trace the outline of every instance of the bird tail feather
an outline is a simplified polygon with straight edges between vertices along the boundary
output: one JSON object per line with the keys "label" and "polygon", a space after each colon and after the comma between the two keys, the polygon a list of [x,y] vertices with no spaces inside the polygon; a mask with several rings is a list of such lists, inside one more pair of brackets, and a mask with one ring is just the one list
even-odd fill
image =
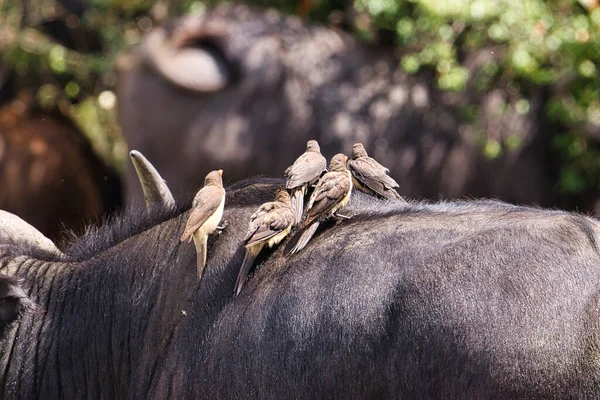
{"label": "bird tail feather", "polygon": [[197,255],[197,277],[198,281],[201,280],[206,263],[207,255],[207,235],[203,235],[201,236],[195,233],[193,236],[195,246]]}
{"label": "bird tail feather", "polygon": [[293,193],[291,198],[291,202],[292,208],[294,215],[294,225],[298,225],[301,221],[304,205],[304,190],[300,189],[296,189]]}
{"label": "bird tail feather", "polygon": [[235,295],[238,295],[241,291],[248,275],[250,270],[254,263],[263,246],[261,245],[257,245],[246,249],[243,261],[238,274],[235,285],[234,290]]}
{"label": "bird tail feather", "polygon": [[289,254],[294,254],[302,250],[308,243],[314,235],[316,231],[319,226],[319,222],[313,222],[302,234]]}
{"label": "bird tail feather", "polygon": [[390,188],[392,189],[386,190],[384,192],[384,197],[390,200],[396,200],[405,201],[398,193],[394,188]]}

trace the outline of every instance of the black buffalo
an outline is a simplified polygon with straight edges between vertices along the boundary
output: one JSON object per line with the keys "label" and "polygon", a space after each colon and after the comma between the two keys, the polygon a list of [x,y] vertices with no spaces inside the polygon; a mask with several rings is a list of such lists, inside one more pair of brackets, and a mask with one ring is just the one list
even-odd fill
{"label": "black buffalo", "polygon": [[[523,108],[522,95],[502,82],[483,93],[472,87],[485,65],[498,63],[504,49],[488,48],[465,55],[465,63],[473,76],[465,93],[446,93],[436,89],[434,76],[427,72],[412,76],[399,69],[399,55],[389,48],[361,45],[348,35],[332,29],[309,25],[294,17],[285,17],[275,12],[228,5],[219,7],[201,16],[191,16],[172,21],[169,26],[152,29],[140,46],[121,59],[118,86],[119,112],[124,134],[131,147],[138,149],[152,159],[175,193],[192,193],[208,171],[223,168],[231,179],[259,175],[278,176],[304,151],[307,139],[317,139],[327,157],[341,151],[349,154],[354,142],[364,143],[370,155],[389,167],[404,196],[429,198],[470,196],[495,197],[514,203],[553,206],[561,203],[555,192],[557,170],[550,147],[552,130],[543,117],[544,93],[533,89],[527,96],[527,107]],[[512,143],[495,160],[484,157],[482,141],[488,137],[499,143]],[[139,203],[143,201],[134,172],[130,168],[127,181],[127,195]],[[481,107],[474,124],[468,118],[473,103]]]}
{"label": "black buffalo", "polygon": [[102,214],[120,207],[122,199],[120,178],[115,171],[105,165],[95,153],[86,137],[68,120],[53,113],[27,109],[15,112],[16,106],[4,106],[0,110],[0,208],[20,216],[52,239],[60,239],[65,228],[82,233],[85,226],[91,222],[99,219]]}
{"label": "black buffalo", "polygon": [[[99,229],[92,229],[62,253],[34,232],[20,245],[7,228],[2,247],[0,273],[22,280],[21,288],[38,307],[38,312],[25,312],[0,339],[0,398],[238,399],[242,398],[351,399],[382,398],[417,399],[596,399],[600,397],[600,257],[598,249],[600,226],[595,219],[572,213],[529,208],[492,201],[421,204],[388,203],[356,192],[345,212],[353,218],[325,226],[300,254],[287,255],[295,235],[269,254],[262,255],[255,272],[239,296],[233,297],[234,282],[243,256],[243,240],[250,215],[284,183],[278,180],[253,180],[228,187],[224,218],[229,224],[223,233],[209,238],[207,266],[203,280],[197,284],[194,247],[178,242],[186,222],[189,205],[115,218]],[[20,221],[5,226],[24,226]]]}

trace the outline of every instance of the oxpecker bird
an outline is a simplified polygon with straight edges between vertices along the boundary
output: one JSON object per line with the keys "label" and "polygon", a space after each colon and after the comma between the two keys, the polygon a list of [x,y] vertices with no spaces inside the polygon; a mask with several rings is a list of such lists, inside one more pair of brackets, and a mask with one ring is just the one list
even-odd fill
{"label": "oxpecker bird", "polygon": [[391,200],[395,199],[404,201],[404,199],[399,195],[395,189],[399,187],[398,183],[394,179],[389,176],[389,169],[388,169],[369,156],[361,143],[354,143],[351,160],[348,163],[348,167],[352,175],[353,184],[357,189],[373,196]]}
{"label": "oxpecker bird", "polygon": [[225,192],[222,180],[222,170],[217,170],[209,173],[205,178],[204,185],[195,196],[192,205],[192,209],[186,224],[184,232],[181,238],[181,242],[192,239],[193,238],[197,254],[197,274],[199,281],[202,277],[203,271],[206,264],[207,252],[207,239],[209,234],[220,228],[219,224],[223,214],[225,199]]}
{"label": "oxpecker bird", "polygon": [[290,232],[295,220],[291,205],[291,201],[290,196],[286,190],[280,189],[277,193],[274,201],[262,204],[256,212],[251,216],[248,231],[244,241],[245,249],[245,256],[239,271],[234,291],[236,295],[240,292],[248,274],[256,258],[265,245],[270,248],[280,243]]}
{"label": "oxpecker bird", "polygon": [[302,226],[307,227],[290,253],[293,254],[303,249],[315,233],[320,223],[333,216],[336,216],[337,211],[344,207],[350,199],[352,188],[352,179],[350,171],[346,168],[346,163],[348,159],[344,154],[336,154],[332,159],[329,166],[329,172],[322,176],[314,190],[309,200],[306,210],[307,217]]}
{"label": "oxpecker bird", "polygon": [[315,140],[308,140],[306,150],[292,165],[286,169],[284,174],[286,178],[286,188],[291,192],[291,202],[295,217],[295,225],[300,223],[304,206],[304,198],[309,187],[315,183],[326,169],[327,167],[326,159],[322,156],[318,142]]}

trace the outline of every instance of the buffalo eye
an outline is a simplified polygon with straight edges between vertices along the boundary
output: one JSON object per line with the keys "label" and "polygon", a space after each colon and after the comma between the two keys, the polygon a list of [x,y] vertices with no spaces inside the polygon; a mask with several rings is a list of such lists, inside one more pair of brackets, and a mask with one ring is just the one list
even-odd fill
{"label": "buffalo eye", "polygon": [[14,298],[5,298],[0,300],[0,321],[2,325],[7,326],[11,324],[15,320],[19,314],[20,308],[19,300]]}
{"label": "buffalo eye", "polygon": [[0,275],[0,333],[13,322],[27,309],[33,307],[33,302],[29,299],[20,285],[19,280],[5,275]]}

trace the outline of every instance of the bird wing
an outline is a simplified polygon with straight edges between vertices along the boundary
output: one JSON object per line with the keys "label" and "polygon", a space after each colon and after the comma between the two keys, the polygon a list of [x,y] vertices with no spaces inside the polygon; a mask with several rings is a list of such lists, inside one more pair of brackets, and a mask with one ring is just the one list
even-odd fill
{"label": "bird wing", "polygon": [[389,171],[375,160],[369,157],[370,158],[351,160],[348,164],[350,170],[353,176],[361,183],[373,191],[382,196],[386,196],[386,192],[392,189],[399,187],[398,183],[385,172]]}
{"label": "bird wing", "polygon": [[312,220],[325,216],[340,202],[344,199],[351,187],[351,183],[347,173],[341,172],[329,172],[321,178],[311,198],[310,202],[309,219]]}
{"label": "bird wing", "polygon": [[286,189],[292,189],[316,180],[326,168],[326,160],[320,153],[308,152],[302,155],[296,160],[292,166],[288,167],[285,172],[286,182]]}
{"label": "bird wing", "polygon": [[184,232],[182,236],[182,241],[188,238],[208,220],[215,212],[219,206],[224,195],[224,189],[216,186],[204,186],[195,197],[193,203],[192,210],[188,218]]}
{"label": "bird wing", "polygon": [[245,247],[250,247],[262,242],[266,241],[280,233],[291,226],[294,221],[294,216],[291,209],[289,207],[281,205],[280,207],[276,207],[261,216],[260,221],[256,220],[257,224],[256,228],[250,236],[246,240]]}
{"label": "bird wing", "polygon": [[260,227],[262,223],[264,216],[271,210],[275,207],[275,202],[269,202],[261,205],[255,213],[250,217],[249,226],[247,233],[244,239],[245,241],[249,240]]}

